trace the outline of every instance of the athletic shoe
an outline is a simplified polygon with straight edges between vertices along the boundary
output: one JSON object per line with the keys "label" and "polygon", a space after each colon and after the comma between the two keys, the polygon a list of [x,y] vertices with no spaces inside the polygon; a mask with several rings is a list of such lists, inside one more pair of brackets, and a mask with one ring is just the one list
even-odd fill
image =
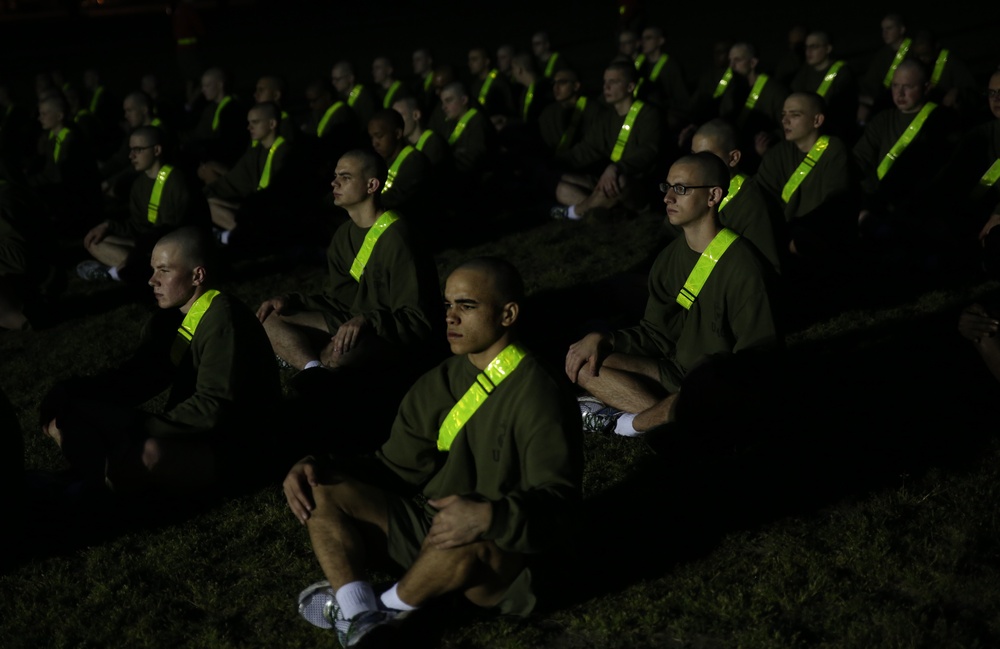
{"label": "athletic shoe", "polygon": [[610,406],[606,406],[600,401],[590,397],[587,401],[582,398],[578,400],[581,413],[583,431],[605,433],[612,432],[623,412]]}
{"label": "athletic shoe", "polygon": [[327,580],[322,580],[311,585],[301,592],[298,597],[298,609],[301,616],[315,626],[326,629],[333,628],[336,622],[344,621],[335,597],[335,593],[330,584]]}
{"label": "athletic shoe", "polygon": [[275,355],[276,362],[280,370],[290,370],[295,368],[277,354]]}
{"label": "athletic shoe", "polygon": [[569,220],[568,212],[569,208],[567,206],[557,205],[550,209],[550,218],[557,220]]}
{"label": "athletic shoe", "polygon": [[402,620],[405,616],[405,612],[392,609],[381,608],[377,610],[360,613],[350,620],[337,620],[336,625],[338,637],[342,646],[346,648],[355,646],[361,643],[362,639],[377,629],[387,627]]}
{"label": "athletic shoe", "polygon": [[99,281],[112,279],[109,273],[110,267],[103,264],[96,260],[87,260],[77,264],[76,271],[79,277],[88,281]]}

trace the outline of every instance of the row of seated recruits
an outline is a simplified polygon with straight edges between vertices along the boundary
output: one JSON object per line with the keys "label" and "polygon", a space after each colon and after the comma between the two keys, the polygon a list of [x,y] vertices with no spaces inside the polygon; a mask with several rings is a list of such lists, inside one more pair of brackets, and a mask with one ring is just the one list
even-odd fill
{"label": "row of seated recruits", "polygon": [[[283,490],[292,514],[308,531],[323,578],[300,591],[299,613],[317,627],[333,630],[344,647],[363,646],[398,630],[410,613],[448,593],[460,593],[477,605],[523,616],[534,609],[533,571],[566,541],[580,513],[584,431],[638,435],[681,419],[684,379],[693,369],[733,355],[774,353],[781,348],[773,269],[750,241],[720,224],[719,207],[729,191],[731,172],[725,161],[709,151],[687,155],[670,165],[661,187],[667,220],[682,234],[661,253],[650,273],[647,313],[635,327],[591,334],[569,347],[563,370],[554,369],[518,333],[526,303],[522,277],[510,263],[492,256],[468,259],[447,275],[441,308],[438,276],[430,252],[413,244],[408,221],[380,202],[389,171],[384,159],[367,149],[342,155],[336,166],[332,197],[351,218],[336,231],[328,251],[329,276],[322,294],[291,293],[267,299],[254,311],[218,286],[218,246],[207,227],[183,226],[164,234],[152,248],[148,281],[158,308],[145,327],[134,354],[124,365],[96,376],[72,378],[55,384],[39,405],[40,431],[54,441],[81,480],[106,487],[140,507],[147,496],[200,497],[225,485],[254,484],[284,472]],[[299,372],[351,378],[364,368],[420,373],[402,398],[389,433],[369,429],[367,451],[348,455],[342,447],[301,457],[291,468],[274,466],[299,445],[278,436],[282,399],[276,356]],[[377,590],[368,575],[387,558],[400,576],[396,583]],[[164,390],[169,394],[160,411],[142,410],[140,405]],[[452,355],[436,354],[445,342]]]}

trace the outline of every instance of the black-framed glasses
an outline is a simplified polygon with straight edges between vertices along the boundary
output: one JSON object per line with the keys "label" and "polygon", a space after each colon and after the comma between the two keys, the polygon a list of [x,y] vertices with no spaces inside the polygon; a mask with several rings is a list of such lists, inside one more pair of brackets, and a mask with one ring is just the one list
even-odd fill
{"label": "black-framed glasses", "polygon": [[990,99],[1000,98],[1000,89],[989,89],[984,92],[985,96]]}
{"label": "black-framed glasses", "polygon": [[659,183],[659,190],[665,194],[669,192],[667,191],[673,190],[676,195],[686,195],[691,190],[696,189],[716,187],[718,185],[687,186],[680,184]]}
{"label": "black-framed glasses", "polygon": [[147,145],[149,146],[144,146],[130,147],[129,149],[130,153],[137,154],[142,152],[142,151],[154,148],[155,145]]}

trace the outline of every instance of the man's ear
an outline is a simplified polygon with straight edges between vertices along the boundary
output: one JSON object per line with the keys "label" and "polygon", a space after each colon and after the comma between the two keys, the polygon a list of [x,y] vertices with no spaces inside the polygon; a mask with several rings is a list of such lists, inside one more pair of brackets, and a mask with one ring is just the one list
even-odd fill
{"label": "man's ear", "polygon": [[373,177],[368,180],[367,193],[371,195],[376,194],[380,190],[381,184],[380,179]]}
{"label": "man's ear", "polygon": [[519,315],[519,304],[516,302],[509,302],[502,307],[501,312],[501,324],[505,327],[511,327],[516,321]]}
{"label": "man's ear", "polygon": [[822,126],[825,121],[825,115],[822,113],[818,113],[814,119],[814,127],[818,129]]}
{"label": "man's ear", "polygon": [[207,274],[204,266],[196,266],[192,271],[192,286],[200,286],[205,282]]}
{"label": "man's ear", "polygon": [[724,196],[724,190],[720,187],[716,186],[708,189],[709,198],[708,203],[709,207],[716,206],[720,204]]}
{"label": "man's ear", "polygon": [[742,157],[742,152],[738,149],[734,149],[729,152],[729,156],[728,165],[731,168],[736,168],[738,165]]}

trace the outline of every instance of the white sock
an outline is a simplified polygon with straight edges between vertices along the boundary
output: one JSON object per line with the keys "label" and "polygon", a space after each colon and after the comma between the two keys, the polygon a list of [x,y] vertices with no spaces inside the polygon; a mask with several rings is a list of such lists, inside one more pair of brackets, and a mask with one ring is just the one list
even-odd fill
{"label": "white sock", "polygon": [[409,611],[416,610],[417,607],[409,605],[399,598],[397,590],[398,586],[398,581],[388,590],[383,593],[380,598],[384,606],[388,608],[403,611]]}
{"label": "white sock", "polygon": [[305,364],[304,368],[302,369],[309,369],[314,367],[318,367],[322,366],[322,363],[318,360],[312,360]]}
{"label": "white sock", "polygon": [[378,603],[373,589],[370,583],[363,581],[355,581],[344,585],[336,591],[335,596],[338,605],[344,618],[349,620],[361,613],[377,610]]}
{"label": "white sock", "polygon": [[582,217],[578,215],[575,209],[575,205],[570,205],[567,214],[567,218],[571,220],[580,220]]}
{"label": "white sock", "polygon": [[643,434],[641,431],[637,431],[633,426],[633,421],[636,415],[631,413],[623,413],[616,422],[615,433],[622,436],[631,437],[639,436]]}
{"label": "white sock", "polygon": [[108,268],[108,273],[111,278],[116,281],[121,281],[118,271],[117,267],[112,267]]}

